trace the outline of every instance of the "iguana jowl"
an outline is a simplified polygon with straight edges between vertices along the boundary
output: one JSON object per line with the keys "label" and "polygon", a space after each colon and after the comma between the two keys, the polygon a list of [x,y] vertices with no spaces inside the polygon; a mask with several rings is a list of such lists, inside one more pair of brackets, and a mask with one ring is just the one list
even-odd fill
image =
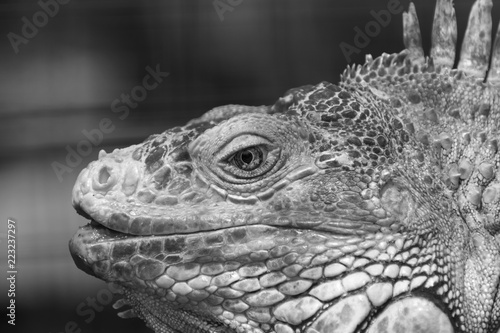
{"label": "iguana jowl", "polygon": [[156,332],[275,332],[279,333],[384,332],[497,332],[500,327],[500,297],[498,293],[500,270],[500,171],[498,146],[500,115],[500,31],[491,52],[491,0],[477,0],[472,9],[457,69],[452,69],[455,59],[456,23],[452,0],[437,0],[430,57],[424,59],[418,23],[413,3],[403,17],[406,49],[398,54],[386,54],[344,71],[339,86],[324,82],[290,90],[271,107],[226,106],[217,108],[185,125],[148,138],[144,143],[107,153],[101,152],[98,159],[82,171],[73,190],[73,204],[80,213],[93,221],[79,230],[69,244],[76,264],[88,273],[117,284],[125,296],[117,305],[128,304],[133,308],[122,313],[122,317],[139,316]]}

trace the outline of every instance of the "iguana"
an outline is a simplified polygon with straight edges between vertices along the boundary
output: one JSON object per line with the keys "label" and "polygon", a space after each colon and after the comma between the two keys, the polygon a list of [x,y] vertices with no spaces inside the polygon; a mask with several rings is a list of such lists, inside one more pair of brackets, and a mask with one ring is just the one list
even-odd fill
{"label": "iguana", "polygon": [[327,333],[369,332],[497,332],[500,327],[500,297],[498,293],[500,272],[500,178],[498,145],[500,117],[500,32],[491,48],[492,0],[477,0],[472,8],[457,67],[453,70],[457,29],[452,0],[437,0],[430,57],[424,57],[418,20],[413,2],[403,16],[405,50],[398,54],[385,54],[345,70],[338,85],[325,82],[289,90],[271,106],[256,107],[231,105],[214,108],[199,118],[146,139],[143,143],[104,153],[82,171],[73,189],[73,206],[92,222],[78,230],[69,245],[77,266],[88,273],[116,285],[123,297],[115,306],[131,305],[121,316],[142,318],[156,333],[225,332]]}

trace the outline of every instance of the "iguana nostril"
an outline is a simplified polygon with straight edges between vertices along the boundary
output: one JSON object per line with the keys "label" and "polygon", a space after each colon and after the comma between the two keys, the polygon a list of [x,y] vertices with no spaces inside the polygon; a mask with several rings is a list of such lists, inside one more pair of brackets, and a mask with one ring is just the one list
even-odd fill
{"label": "iguana nostril", "polygon": [[107,184],[108,181],[110,177],[110,174],[107,168],[103,166],[99,172],[98,180],[100,184],[104,185]]}
{"label": "iguana nostril", "polygon": [[114,172],[112,168],[106,165],[99,168],[94,169],[94,175],[92,181],[92,186],[94,190],[102,191],[106,191],[112,186],[116,183],[117,179],[116,172]]}

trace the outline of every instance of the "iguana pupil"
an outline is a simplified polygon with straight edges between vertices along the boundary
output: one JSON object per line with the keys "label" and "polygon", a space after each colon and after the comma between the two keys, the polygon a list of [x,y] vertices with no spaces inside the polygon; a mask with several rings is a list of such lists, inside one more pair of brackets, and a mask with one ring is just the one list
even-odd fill
{"label": "iguana pupil", "polygon": [[255,147],[250,147],[244,149],[237,152],[234,158],[235,167],[236,166],[242,170],[247,171],[252,171],[258,168],[263,162],[263,153],[261,148]]}

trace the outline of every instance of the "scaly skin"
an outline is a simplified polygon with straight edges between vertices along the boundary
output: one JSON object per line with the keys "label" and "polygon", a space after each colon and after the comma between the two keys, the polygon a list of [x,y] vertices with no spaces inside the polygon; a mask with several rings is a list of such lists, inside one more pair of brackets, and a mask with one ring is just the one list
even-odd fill
{"label": "scaly skin", "polygon": [[438,0],[435,22],[432,58],[424,59],[414,6],[404,15],[406,51],[373,59],[369,56],[365,65],[347,69],[338,86],[326,82],[290,90],[271,107],[224,106],[211,111],[186,125],[152,136],[142,143],[101,156],[81,172],[73,192],[73,203],[78,212],[94,221],[79,230],[69,244],[77,266],[90,274],[117,285],[126,296],[116,304],[133,306],[121,316],[139,316],[156,332],[238,332],[317,333],[346,332],[495,332],[499,331],[500,301],[497,295],[500,274],[499,219],[500,210],[499,139],[500,95],[499,90],[500,46],[495,46],[487,83],[483,80],[489,61],[488,16],[491,9],[491,0],[478,0],[473,9],[458,69],[451,69],[455,52],[456,25],[451,1]]}

